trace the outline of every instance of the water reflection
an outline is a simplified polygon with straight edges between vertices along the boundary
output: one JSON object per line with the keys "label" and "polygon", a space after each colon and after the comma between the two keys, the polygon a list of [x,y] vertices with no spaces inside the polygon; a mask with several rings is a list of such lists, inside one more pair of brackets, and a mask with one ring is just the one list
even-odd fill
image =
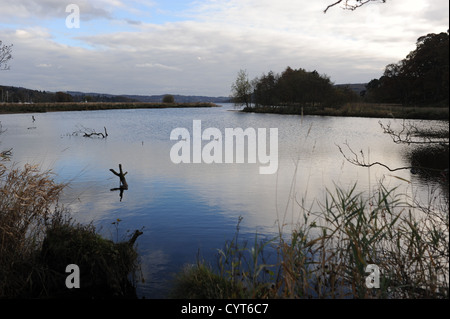
{"label": "water reflection", "polygon": [[[380,130],[379,119],[283,116],[271,114],[244,114],[230,111],[233,107],[226,104],[223,108],[201,109],[123,110],[34,114],[35,123],[29,114],[0,115],[0,120],[7,131],[2,136],[2,147],[13,148],[12,161],[20,165],[27,163],[39,164],[44,169],[53,169],[58,181],[69,183],[60,202],[69,206],[79,222],[94,222],[107,237],[115,238],[111,223],[120,217],[120,237],[131,231],[144,227],[144,234],[138,239],[138,247],[143,265],[141,269],[147,282],[139,284],[139,294],[148,298],[164,296],[168,288],[166,281],[186,263],[193,263],[199,251],[207,259],[212,259],[225,242],[233,237],[239,216],[244,217],[241,227],[241,237],[253,238],[255,232],[268,237],[276,235],[280,224],[293,225],[301,218],[300,202],[308,207],[325,197],[327,189],[334,189],[335,185],[347,189],[357,182],[358,191],[369,191],[381,180],[388,187],[399,187],[398,191],[425,197],[429,195],[424,186],[427,181],[412,175],[409,171],[398,171],[394,175],[379,167],[368,168],[354,167],[343,158],[337,146],[348,142],[354,150],[362,151],[373,161],[388,163],[393,167],[405,166],[409,160],[404,156],[407,146],[397,145]],[[177,127],[191,128],[193,120],[201,120],[204,127],[214,127],[223,132],[225,128],[279,128],[279,168],[276,175],[259,175],[259,164],[174,164],[170,159],[170,150],[174,142],[170,140],[170,132]],[[109,191],[118,187],[118,178],[109,171],[120,163],[127,172],[128,189],[120,199],[119,193]],[[106,139],[94,139],[71,135],[80,126],[101,131],[106,127],[109,135]]]}

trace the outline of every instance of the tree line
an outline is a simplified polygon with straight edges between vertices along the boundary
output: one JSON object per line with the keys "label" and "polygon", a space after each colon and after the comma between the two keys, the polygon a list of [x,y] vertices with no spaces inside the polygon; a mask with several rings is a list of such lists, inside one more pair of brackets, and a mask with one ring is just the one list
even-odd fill
{"label": "tree line", "polygon": [[237,105],[243,105],[250,108],[253,103],[255,107],[276,107],[283,106],[292,108],[307,107],[335,107],[343,105],[345,103],[358,100],[359,96],[348,87],[344,86],[337,87],[333,84],[328,76],[319,74],[316,70],[312,71],[308,71],[302,68],[294,69],[288,67],[280,74],[276,74],[272,71],[262,75],[250,81],[245,70],[240,70],[237,79],[232,85],[232,101]]}
{"label": "tree line", "polygon": [[407,105],[427,106],[431,105],[440,106],[448,106],[449,100],[449,31],[437,34],[431,33],[419,38],[416,43],[416,49],[408,54],[405,58],[398,62],[387,65],[383,75],[378,79],[374,79],[367,84],[366,99],[370,101],[382,103],[396,103]]}
{"label": "tree line", "polygon": [[401,61],[387,65],[383,75],[378,79],[371,80],[361,94],[357,94],[347,86],[337,86],[333,84],[328,76],[319,74],[316,70],[311,72],[301,68],[295,70],[288,66],[280,75],[271,71],[250,81],[246,70],[240,70],[236,79],[231,88],[231,98],[235,105],[243,105],[248,109],[255,109],[280,112],[298,113],[302,107],[317,108],[339,108],[344,105],[355,101],[364,102],[390,104],[401,104],[405,106],[448,106],[449,100],[449,31],[436,34],[428,34],[419,38],[416,43],[417,47]]}
{"label": "tree line", "polygon": [[76,102],[110,102],[108,103],[117,102],[135,102],[138,100],[122,96],[113,96],[98,94],[72,94],[65,92],[53,92],[37,90],[33,90],[19,87],[5,86],[0,86],[0,103],[53,103]]}

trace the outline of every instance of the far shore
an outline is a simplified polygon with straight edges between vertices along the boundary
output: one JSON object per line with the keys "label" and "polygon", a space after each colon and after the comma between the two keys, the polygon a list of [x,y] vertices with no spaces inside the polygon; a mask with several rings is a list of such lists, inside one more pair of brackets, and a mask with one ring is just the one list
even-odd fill
{"label": "far shore", "polygon": [[353,117],[387,118],[406,119],[440,120],[449,121],[449,107],[421,106],[404,106],[396,104],[387,104],[365,103],[349,103],[343,106],[335,108],[327,107],[319,107],[283,106],[255,106],[243,108],[242,112],[257,113],[272,113],[277,114],[300,115],[334,116]]}
{"label": "far shore", "polygon": [[174,108],[197,108],[220,107],[216,104],[207,102],[189,103],[171,103],[137,102],[86,102],[68,102],[60,103],[56,102],[54,103],[0,103],[0,114],[31,113],[59,112],[68,111],[86,111],[101,110],[124,109],[151,109]]}
{"label": "far shore", "polygon": [[[408,119],[439,120],[449,121],[449,107],[420,106],[404,106],[396,104],[354,103],[349,103],[338,108],[324,107],[279,106],[256,106],[246,107],[238,112],[251,113],[269,113],[274,114],[297,115],[334,116],[353,117],[387,118]],[[118,109],[152,109],[175,108],[208,108],[221,106],[214,103],[207,102],[175,103],[146,102],[54,102],[52,103],[0,103],[0,114],[37,113],[53,112],[76,111],[111,110]]]}

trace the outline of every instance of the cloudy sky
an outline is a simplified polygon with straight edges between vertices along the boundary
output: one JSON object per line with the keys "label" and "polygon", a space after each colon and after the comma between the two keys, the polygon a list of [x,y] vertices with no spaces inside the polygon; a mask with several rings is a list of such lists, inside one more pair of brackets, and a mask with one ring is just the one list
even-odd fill
{"label": "cloudy sky", "polygon": [[[0,39],[5,44],[13,44],[13,59],[10,63],[10,71],[0,71],[0,85],[10,85],[48,91],[71,90],[100,93],[149,95],[166,93],[192,95],[229,96],[231,85],[240,69],[246,69],[251,79],[271,70],[279,74],[288,66],[327,74],[335,84],[367,82],[380,76],[387,64],[399,61],[414,49],[417,38],[425,34],[443,32],[449,28],[449,2],[445,0],[388,0],[386,4],[371,3],[353,12],[334,7],[324,15],[323,11],[333,0],[135,0],[0,0]],[[69,28],[76,20],[71,19],[75,11],[65,12],[69,4],[78,5],[80,16],[79,28]]]}

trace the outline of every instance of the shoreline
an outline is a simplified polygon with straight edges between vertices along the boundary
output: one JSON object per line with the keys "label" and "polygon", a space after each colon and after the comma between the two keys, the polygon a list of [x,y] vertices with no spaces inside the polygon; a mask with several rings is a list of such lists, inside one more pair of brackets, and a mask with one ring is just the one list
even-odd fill
{"label": "shoreline", "polygon": [[147,102],[111,102],[113,103],[106,102],[65,102],[63,103],[36,103],[30,104],[8,103],[0,104],[0,114],[40,113],[72,111],[90,111],[103,110],[126,109],[153,109],[176,108],[199,108],[220,107],[220,105],[208,102],[180,103],[169,103]]}
{"label": "shoreline", "polygon": [[322,116],[353,117],[378,118],[416,119],[419,120],[436,120],[449,121],[449,107],[429,107],[405,106],[393,104],[358,103],[344,105],[340,108],[320,107],[279,106],[254,106],[242,109],[241,112],[246,113],[261,113],[287,115],[299,115]]}

